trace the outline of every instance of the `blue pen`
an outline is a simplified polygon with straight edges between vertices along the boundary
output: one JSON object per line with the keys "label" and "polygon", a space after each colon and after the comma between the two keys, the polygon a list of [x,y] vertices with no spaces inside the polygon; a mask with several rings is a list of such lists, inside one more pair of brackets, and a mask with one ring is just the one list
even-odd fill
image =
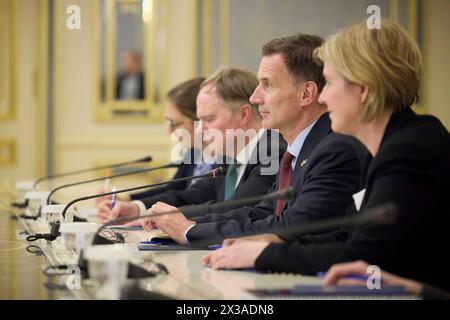
{"label": "blue pen", "polygon": [[[344,277],[343,278],[347,279],[358,280],[367,281],[369,277],[368,275],[350,274]],[[320,272],[316,274],[318,277],[323,278],[326,274],[326,272]]]}
{"label": "blue pen", "polygon": [[208,246],[208,248],[214,250],[222,248],[222,245],[220,244],[216,244]]}
{"label": "blue pen", "polygon": [[161,243],[154,241],[149,240],[147,241],[140,241],[140,244],[148,244],[158,246],[156,245],[161,245]]}
{"label": "blue pen", "polygon": [[[111,209],[114,209],[116,202],[116,198],[117,194],[113,194],[112,196]],[[114,186],[113,185],[112,192],[115,192],[116,191],[116,187]]]}

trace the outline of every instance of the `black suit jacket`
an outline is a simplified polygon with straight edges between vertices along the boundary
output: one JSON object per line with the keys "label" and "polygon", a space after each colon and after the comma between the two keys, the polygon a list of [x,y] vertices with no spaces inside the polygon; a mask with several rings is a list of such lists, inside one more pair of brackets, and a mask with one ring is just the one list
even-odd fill
{"label": "black suit jacket", "polygon": [[385,131],[379,150],[368,170],[365,186],[366,190],[361,209],[357,214],[364,214],[362,210],[390,202],[395,203],[399,209],[397,222],[392,225],[376,226],[364,225],[352,227],[348,232],[342,231],[314,237],[304,237],[286,244],[270,244],[256,260],[256,268],[310,274],[327,270],[332,264],[362,259],[387,271],[446,289],[450,289],[450,234],[450,202],[448,198],[450,194],[450,136],[439,120],[431,116],[418,116],[408,108],[392,116]]}
{"label": "black suit jacket", "polygon": [[[270,232],[275,233],[283,231],[290,227],[310,221],[344,215],[352,199],[352,195],[360,189],[363,182],[362,177],[370,158],[367,149],[355,139],[336,134],[331,132],[329,115],[325,113],[320,117],[311,130],[305,140],[297,160],[293,173],[291,185],[299,191],[296,198],[288,201],[280,220],[274,215],[276,201],[270,200],[264,201],[254,207],[244,207],[222,214],[214,214],[194,219],[198,224],[190,229],[187,236],[190,241],[200,240],[213,243],[227,238],[257,233]],[[277,184],[274,189],[278,189]]]}
{"label": "black suit jacket", "polygon": [[[131,200],[140,200],[149,197],[155,196],[162,193],[173,190],[185,190],[188,186],[190,181],[183,181],[169,184],[159,187],[151,189],[146,191],[130,194]],[[193,175],[194,169],[196,165],[192,159],[196,159],[199,155],[199,151],[195,149],[189,149],[183,157],[182,165],[178,168],[175,174],[172,179],[176,179],[188,177]]]}
{"label": "black suit jacket", "polygon": [[[145,99],[145,78],[143,73],[139,73],[138,76],[138,90],[136,99],[141,100]],[[118,75],[116,83],[116,99],[120,99],[122,98],[123,82],[127,79],[127,75],[123,73],[122,73]]]}
{"label": "black suit jacket", "polygon": [[[231,199],[237,199],[250,197],[264,194],[271,188],[275,180],[276,171],[266,175],[263,174],[265,169],[269,169],[270,165],[275,162],[278,164],[286,148],[286,142],[275,132],[270,131],[265,131],[259,140],[255,150],[250,157],[249,163],[246,166],[242,177]],[[181,191],[173,190],[165,192],[156,196],[146,198],[141,200],[147,208],[160,201],[176,207],[199,204],[219,202],[224,200],[225,181],[225,177],[217,177],[215,178],[203,178],[187,189]],[[233,208],[225,205],[222,210],[227,211]],[[204,213],[209,213],[206,209]],[[271,147],[275,144],[274,148]]]}

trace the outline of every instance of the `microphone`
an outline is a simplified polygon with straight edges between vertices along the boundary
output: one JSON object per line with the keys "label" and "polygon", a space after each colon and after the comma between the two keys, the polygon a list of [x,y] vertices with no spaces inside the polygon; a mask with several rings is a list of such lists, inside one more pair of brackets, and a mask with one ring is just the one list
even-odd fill
{"label": "microphone", "polygon": [[[243,199],[229,200],[213,204],[212,205],[208,204],[195,205],[188,207],[191,213],[197,212],[200,213],[207,208],[218,209],[224,206],[232,205],[234,206],[241,205],[243,206],[252,204],[256,201],[259,202],[268,199],[290,199],[295,198],[297,193],[293,187],[259,196],[251,197]],[[137,298],[142,299],[173,299],[169,296],[150,292],[139,288],[134,281],[135,285],[128,287],[124,287],[122,291],[122,299],[133,299]],[[152,217],[177,213],[178,210],[171,211],[157,214],[149,214],[118,219],[109,222],[100,227],[94,236],[93,244],[98,243],[107,243],[108,240],[101,237],[100,234],[103,229],[109,226],[126,222],[141,218]],[[129,267],[132,267],[132,272],[129,272],[128,277],[134,279],[139,278],[142,273],[145,274],[141,277],[150,276],[145,269],[140,270],[135,265],[134,268],[129,262]],[[82,270],[87,270],[87,263],[80,253],[79,265]],[[167,270],[165,266],[159,263],[153,262],[158,267],[159,273],[167,273]],[[208,249],[205,245],[204,249]],[[153,274],[155,277],[157,274]]]}
{"label": "microphone", "polygon": [[126,162],[109,165],[101,166],[87,169],[83,169],[69,172],[62,173],[50,175],[39,178],[34,182],[33,187],[35,190],[37,186],[37,185],[42,182],[42,181],[61,177],[79,174],[82,173],[96,171],[105,169],[109,169],[123,166],[131,164],[140,163],[151,162],[153,157],[149,156],[145,156],[145,157],[139,159]]}
{"label": "microphone", "polygon": [[[296,227],[290,228],[290,230],[283,235],[291,235],[295,234],[297,236],[320,231],[324,231],[328,229],[362,224],[381,225],[395,223],[398,212],[397,207],[392,203],[388,203],[383,205],[368,209],[360,213],[345,217],[328,219],[320,221],[306,223]],[[260,196],[243,199],[229,200],[223,202],[210,205],[206,204],[197,205],[189,207],[191,213],[200,212],[207,207],[211,207],[215,209],[221,208],[221,206],[233,204],[245,205],[249,203],[253,203],[257,199],[261,201],[269,199],[290,199],[295,198],[297,193],[295,189],[291,187],[285,189]],[[147,214],[136,217],[136,216],[118,219],[109,222],[100,227],[94,236],[93,245],[100,237],[100,233],[106,227],[142,218],[153,217],[178,213],[178,208],[177,210],[154,214]],[[164,299],[170,299],[170,296],[157,296],[149,295],[147,291],[135,287],[129,288],[123,290],[124,297],[132,297]],[[197,248],[210,249],[206,246],[211,243],[211,237],[207,241],[203,240],[193,242]],[[130,278],[139,278],[139,274],[143,272],[135,267],[132,272],[128,273]],[[80,254],[79,265],[87,269],[87,264]],[[249,233],[245,235],[258,234],[256,233]]]}
{"label": "microphone", "polygon": [[398,208],[393,202],[389,202],[372,208],[369,208],[356,214],[340,217],[314,221],[292,227],[281,233],[277,233],[278,236],[285,238],[302,235],[327,231],[328,230],[365,224],[378,225],[392,224],[396,222],[398,215]]}
{"label": "microphone", "polygon": [[[381,225],[392,224],[396,221],[398,214],[398,208],[394,203],[390,202],[379,206],[367,209],[365,211],[355,214],[349,216],[332,218],[308,222],[295,226],[290,227],[281,232],[277,230],[281,227],[275,228],[271,232],[282,238],[288,239],[294,237],[315,233],[321,233],[336,229],[358,225],[366,224],[375,225]],[[220,241],[224,238],[216,238],[210,237],[206,239],[198,239],[190,240],[190,243],[199,246],[207,246],[215,242]],[[252,236],[268,232],[266,231],[263,232],[250,232],[244,233],[238,237]]]}
{"label": "microphone", "polygon": [[[292,187],[272,192],[268,194],[240,199],[236,199],[228,200],[211,204],[207,203],[206,204],[192,205],[183,209],[184,213],[188,212],[192,214],[197,213],[202,213],[206,208],[214,210],[220,209],[226,206],[243,206],[251,204],[265,200],[280,199],[285,199],[287,200],[295,198],[298,192]],[[130,217],[121,218],[110,221],[100,227],[96,233],[94,237],[94,242],[102,230],[112,225],[120,224],[139,219],[144,218],[155,217],[165,215],[178,213],[180,211],[176,208],[175,210],[162,213],[148,214]]]}
{"label": "microphone", "polygon": [[220,176],[224,176],[226,173],[226,169],[223,167],[219,167],[204,174],[200,175],[186,177],[153,184],[140,186],[108,192],[101,194],[92,195],[78,198],[71,201],[66,205],[62,212],[62,217],[65,217],[65,214],[69,207],[78,202],[92,199],[110,195],[122,193],[144,189],[150,188],[158,186],[180,182],[188,181],[194,179],[211,177],[215,178]]}
{"label": "microphone", "polygon": [[241,207],[258,203],[262,201],[267,200],[286,199],[284,200],[294,199],[297,195],[297,191],[294,187],[289,187],[284,189],[266,194],[257,196],[239,199],[233,199],[225,201],[209,204],[210,203],[188,206],[183,208],[183,213],[188,214],[192,214],[199,213],[207,208],[210,210],[221,210],[229,206],[234,207]]}
{"label": "microphone", "polygon": [[84,184],[100,181],[107,179],[114,178],[131,175],[148,172],[161,169],[171,168],[175,168],[179,167],[183,164],[181,163],[171,163],[157,167],[143,169],[114,175],[108,177],[96,178],[77,182],[63,185],[59,186],[55,188],[50,192],[46,201],[49,206],[51,203],[51,198],[55,192],[64,188],[66,188],[79,185]]}
{"label": "microphone", "polygon": [[[186,177],[187,178],[174,179],[169,181],[131,188],[114,191],[96,195],[79,198],[73,200],[66,205],[61,214],[64,218],[66,213],[66,212],[70,206],[77,202],[110,195],[115,194],[149,188],[166,184],[191,180],[192,179],[224,176],[226,174],[226,170],[224,167],[220,167],[201,175]],[[31,235],[27,237],[27,241],[35,241],[38,239],[44,239],[48,241],[53,241],[60,235],[59,228],[61,223],[57,222],[52,225],[51,230],[49,234],[41,234]],[[155,275],[155,274],[129,263],[129,269],[128,276],[132,278],[150,277]],[[115,220],[105,224],[98,229],[94,236],[93,244],[97,242],[99,244],[110,244],[114,242],[99,236],[100,232],[106,227],[115,224],[119,223],[120,219],[119,220]],[[87,269],[87,263],[81,252],[78,262],[78,266],[86,273]],[[154,263],[163,274],[165,267],[157,263]],[[125,221],[131,221],[137,219],[136,217],[131,218],[129,217],[126,219],[121,219]],[[141,217],[148,217],[145,215]]]}
{"label": "microphone", "polygon": [[[333,218],[309,222],[289,228],[285,231],[276,233],[276,229],[272,232],[281,237],[288,238],[288,237],[304,235],[313,233],[324,232],[328,230],[364,224],[379,225],[392,224],[396,221],[398,214],[398,208],[393,202],[388,203],[368,209],[360,213],[349,216]],[[222,206],[237,205],[243,206],[254,203],[256,201],[283,199],[289,200],[296,197],[297,191],[292,187],[264,195],[242,199],[229,200],[212,204],[206,204],[194,205],[184,208],[182,212],[186,213],[188,209],[190,213],[200,213],[207,208],[216,209],[222,208]],[[139,219],[178,213],[178,209],[162,213],[152,214],[122,218],[110,221],[99,228],[94,237],[94,242],[99,240],[99,234],[103,229],[112,225],[120,224]],[[211,237],[207,239],[192,240],[189,242],[197,247],[207,247],[216,240]],[[262,232],[249,232],[241,235],[239,237],[251,236],[259,234]]]}
{"label": "microphone", "polygon": [[[135,187],[113,191],[101,194],[92,195],[83,197],[77,198],[69,202],[64,208],[61,214],[64,220],[67,210],[74,204],[78,202],[92,199],[110,195],[133,191],[150,188],[163,185],[180,182],[188,181],[194,179],[211,177],[215,178],[226,174],[226,168],[220,167],[201,175],[191,176],[183,178],[175,179],[163,182]],[[31,235],[27,237],[27,241],[35,241],[42,238],[48,241],[53,241],[60,235],[59,230],[60,222],[55,222],[52,226],[50,234],[41,234]]]}

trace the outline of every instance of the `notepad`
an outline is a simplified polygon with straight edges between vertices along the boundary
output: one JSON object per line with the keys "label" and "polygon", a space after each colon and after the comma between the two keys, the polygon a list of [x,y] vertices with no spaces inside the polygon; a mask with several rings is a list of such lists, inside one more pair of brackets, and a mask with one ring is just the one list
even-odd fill
{"label": "notepad", "polygon": [[278,289],[261,289],[247,290],[243,297],[244,299],[281,300],[360,300],[370,300],[374,299],[381,300],[391,299],[400,300],[420,300],[418,296],[408,293],[404,286],[385,286],[380,289],[369,289],[363,286],[332,286],[310,285],[297,285],[292,288]]}
{"label": "notepad", "polygon": [[142,244],[140,244],[137,246],[140,251],[175,251],[186,250],[190,251],[195,250],[209,250],[211,249],[201,247],[197,247],[185,245],[174,244],[168,245],[170,244],[163,244],[158,246],[154,245]]}
{"label": "notepad", "polygon": [[118,225],[113,225],[105,227],[105,229],[113,229],[125,231],[135,231],[142,230],[144,229],[140,226],[136,226]]}

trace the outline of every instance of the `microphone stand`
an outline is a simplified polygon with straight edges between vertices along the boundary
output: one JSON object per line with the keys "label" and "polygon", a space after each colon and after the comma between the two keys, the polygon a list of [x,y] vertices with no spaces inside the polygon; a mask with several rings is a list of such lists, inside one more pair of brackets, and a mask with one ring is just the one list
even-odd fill
{"label": "microphone stand", "polygon": [[34,182],[33,189],[36,189],[37,185],[43,181],[45,180],[62,177],[72,175],[88,172],[119,167],[131,164],[147,162],[151,162],[152,161],[152,157],[151,156],[147,156],[136,160],[110,165],[101,166],[88,169],[83,169],[69,172],[50,175],[39,178]]}
{"label": "microphone stand", "polygon": [[[74,199],[67,204],[64,208],[61,214],[64,220],[67,211],[72,205],[78,202],[92,199],[110,195],[133,191],[144,189],[152,188],[158,186],[180,182],[187,181],[194,179],[201,178],[213,177],[214,178],[225,175],[226,171],[225,167],[219,167],[207,173],[200,175],[176,179],[171,180],[154,184],[146,185],[124,189],[109,192],[101,194],[92,195]],[[59,230],[59,221],[53,224],[51,230],[51,234],[41,234],[31,235],[27,237],[27,241],[35,241],[42,238],[48,241],[53,241],[60,235]]]}
{"label": "microphone stand", "polygon": [[98,178],[87,180],[77,182],[63,185],[57,187],[52,190],[48,196],[46,201],[49,206],[51,203],[51,198],[56,191],[66,188],[79,185],[84,184],[100,181],[107,179],[116,178],[131,175],[142,173],[149,172],[161,169],[172,168],[180,167],[182,164],[171,163],[169,164],[157,167],[150,168],[124,173],[114,175],[107,177]]}

